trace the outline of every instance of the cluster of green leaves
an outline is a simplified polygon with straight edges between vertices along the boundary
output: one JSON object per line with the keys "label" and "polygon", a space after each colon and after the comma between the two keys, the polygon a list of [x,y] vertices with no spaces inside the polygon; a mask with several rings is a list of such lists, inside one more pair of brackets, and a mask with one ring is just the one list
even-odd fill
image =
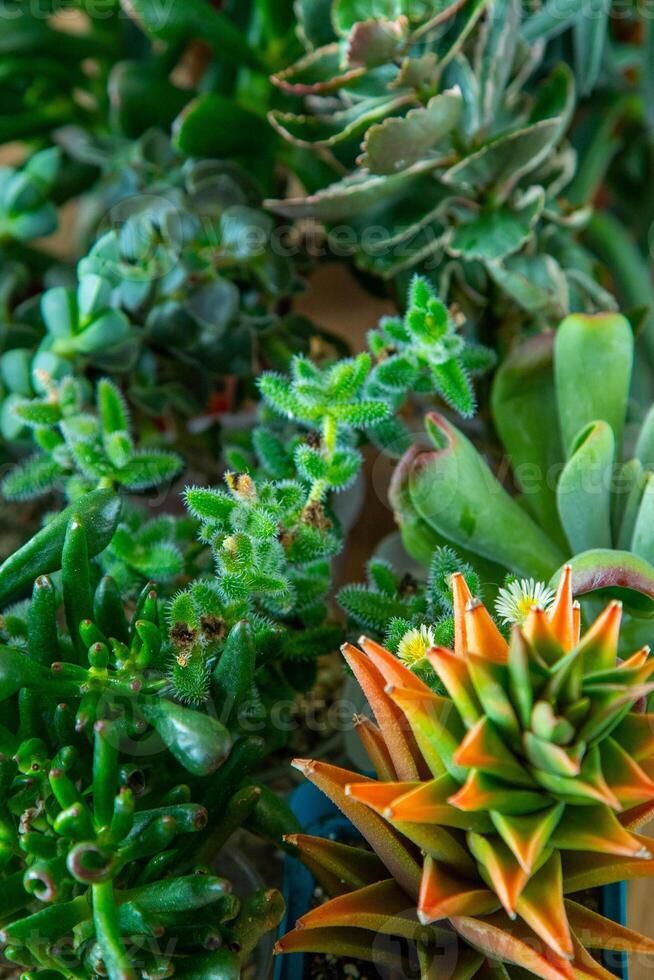
{"label": "cluster of green leaves", "polygon": [[519,0],[453,3],[435,11],[427,4],[348,4],[334,0],[312,16],[305,9],[303,29],[308,54],[275,78],[279,87],[296,98],[305,97],[304,112],[271,112],[271,123],[293,144],[313,147],[334,160],[332,183],[310,186],[308,197],[270,202],[276,212],[294,218],[312,216],[324,221],[336,237],[343,221],[356,232],[355,260],[363,270],[402,281],[411,269],[429,268],[445,300],[456,301],[482,332],[517,329],[526,324],[544,324],[572,309],[593,310],[614,302],[595,279],[593,258],[577,243],[576,232],[590,217],[584,206],[570,206],[562,195],[575,173],[575,154],[564,138],[576,105],[574,78],[564,63],[543,75],[540,34],[529,40]]}
{"label": "cluster of green leaves", "polygon": [[525,339],[505,360],[495,375],[491,396],[493,418],[513,480],[521,492],[520,504],[504,487],[473,443],[446,419],[433,413],[426,420],[432,449],[411,448],[397,468],[391,496],[402,527],[405,543],[414,556],[428,563],[432,547],[444,539],[467,552],[488,581],[501,581],[506,571],[555,585],[562,566],[571,562],[575,594],[618,587],[631,616],[624,630],[625,644],[646,642],[654,597],[654,540],[651,516],[652,444],[653,409],[642,419],[628,418],[629,396],[634,355],[634,338],[631,323],[620,314],[589,317],[570,315],[556,330]]}
{"label": "cluster of green leaves", "polygon": [[60,154],[56,148],[49,148],[33,155],[21,169],[6,167],[0,168],[0,243],[15,241],[21,242],[50,234],[56,230],[58,222],[57,210],[50,197],[59,170]]}
{"label": "cluster of green leaves", "polygon": [[143,491],[171,481],[180,471],[182,463],[178,454],[152,449],[139,449],[132,438],[126,406],[118,388],[107,378],[99,380],[95,390],[96,400],[95,411],[90,411],[85,398],[89,388],[79,379],[69,375],[57,383],[42,377],[46,393],[41,399],[17,399],[12,404],[12,411],[18,424],[30,429],[39,452],[18,465],[3,481],[2,490],[8,499],[24,499],[49,492],[54,486],[63,485],[67,498],[74,499],[96,487],[119,488],[135,491]]}
{"label": "cluster of green leaves", "polygon": [[[373,368],[370,352],[320,365],[303,356],[293,357],[290,376],[266,372],[258,384],[268,408],[252,435],[249,451],[234,447],[228,455],[239,472],[227,474],[225,490],[191,486],[185,493],[190,514],[200,522],[200,540],[211,547],[215,565],[215,580],[193,584],[174,599],[171,608],[171,623],[180,634],[184,660],[176,673],[190,701],[201,701],[209,695],[210,679],[207,663],[214,649],[226,649],[226,627],[241,617],[256,625],[253,672],[246,687],[259,698],[265,687],[255,676],[263,663],[267,685],[279,697],[280,684],[305,687],[312,679],[316,656],[335,647],[340,631],[329,622],[328,598],[331,587],[331,560],[344,548],[344,535],[332,505],[332,496],[351,486],[361,471],[363,458],[358,445],[365,434],[391,442],[400,424],[394,417],[413,391],[443,394],[462,414],[469,415],[474,401],[466,366],[484,367],[493,362],[491,354],[478,346],[467,346],[427,280],[418,277],[412,282],[405,320],[385,321],[370,339],[378,360]],[[201,627],[202,616],[217,617],[221,625],[220,636],[207,638]],[[270,661],[270,643],[277,647],[278,668]],[[277,668],[280,673],[273,683],[269,673]]]}
{"label": "cluster of green leaves", "polygon": [[[286,806],[250,775],[265,750],[261,738],[242,736],[230,723],[234,677],[242,669],[237,658],[214,672],[211,706],[185,707],[177,702],[170,678],[171,662],[179,655],[167,631],[164,604],[150,583],[127,608],[116,584],[93,560],[115,533],[120,509],[112,494],[100,489],[70,507],[0,567],[0,604],[3,608],[0,690],[4,723],[0,726],[2,798],[0,860],[2,939],[5,957],[32,977],[108,976],[113,980],[160,976],[222,976],[236,979],[261,935],[278,924],[284,908],[280,894],[263,889],[239,900],[221,875],[220,848],[240,826],[280,843],[282,833],[298,829]],[[247,644],[250,627],[244,622],[230,632],[231,646]],[[23,598],[35,574],[31,598]]]}
{"label": "cluster of green leaves", "polygon": [[[479,596],[482,591],[480,579],[474,569],[449,547],[435,548],[426,581],[418,581],[409,573],[399,576],[388,562],[380,558],[373,558],[367,565],[367,584],[350,584],[340,589],[336,598],[352,623],[365,630],[366,635],[380,639],[388,649],[397,654],[407,634],[427,627],[433,644],[449,648],[453,646],[454,626],[450,580],[455,571],[462,573],[472,593]],[[429,645],[423,650],[423,658],[407,664],[428,682],[437,685],[437,680],[424,655]]]}

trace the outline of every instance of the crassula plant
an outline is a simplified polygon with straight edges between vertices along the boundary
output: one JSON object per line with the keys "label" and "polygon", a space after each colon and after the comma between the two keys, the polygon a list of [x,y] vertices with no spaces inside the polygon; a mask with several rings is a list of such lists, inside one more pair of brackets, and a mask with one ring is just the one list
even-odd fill
{"label": "crassula plant", "polygon": [[589,949],[643,951],[652,945],[646,938],[606,919],[568,895],[614,881],[652,873],[651,841],[636,832],[653,812],[651,717],[642,711],[654,664],[646,647],[623,662],[617,656],[621,608],[612,601],[583,635],[567,565],[550,611],[532,605],[523,627],[516,626],[507,642],[482,603],[472,596],[461,573],[451,577],[455,630],[453,649],[434,646],[426,654],[440,685],[436,691],[375,641],[362,637],[359,648],[346,643],[342,652],[370,702],[376,720],[361,718],[357,725],[377,777],[371,779],[320,761],[296,760],[295,765],[343,811],[371,849],[298,834],[290,838],[331,899],[306,913],[277,946],[279,952],[316,951],[370,960],[381,968],[400,969],[399,939],[410,944],[421,977],[433,977],[447,961],[453,977],[533,975],[548,980],[612,977],[589,953]]}
{"label": "crassula plant", "polygon": [[[175,680],[175,668],[184,661],[169,632],[165,606],[152,582],[128,605],[111,578],[103,576],[94,559],[110,539],[119,518],[119,501],[107,490],[97,490],[64,512],[0,567],[2,649],[0,658],[2,819],[0,934],[5,958],[33,978],[108,977],[114,980],[176,976],[238,978],[259,938],[278,923],[284,907],[280,894],[269,888],[238,897],[220,873],[220,847],[242,825],[272,841],[296,825],[283,803],[249,776],[265,750],[261,738],[239,734],[238,720],[242,705],[241,666],[233,656],[219,665],[211,661],[212,702],[184,705]],[[237,624],[232,644],[242,651],[250,626]],[[201,623],[211,643],[209,617]]]}
{"label": "crassula plant", "polygon": [[[550,581],[567,558],[571,560],[575,595],[599,589],[620,589],[632,615],[648,615],[654,593],[653,542],[650,518],[651,412],[638,428],[629,419],[629,395],[634,349],[633,328],[623,316],[608,314],[593,317],[569,316],[554,333],[545,331],[518,344],[495,374],[491,399],[493,418],[505,454],[496,476],[478,449],[446,418],[433,414],[427,418],[427,432],[433,448],[412,447],[397,468],[391,496],[408,549],[426,561],[432,547],[445,539],[466,552],[495,564],[495,581],[500,583],[505,572]],[[511,476],[518,491],[517,497],[501,484]]]}

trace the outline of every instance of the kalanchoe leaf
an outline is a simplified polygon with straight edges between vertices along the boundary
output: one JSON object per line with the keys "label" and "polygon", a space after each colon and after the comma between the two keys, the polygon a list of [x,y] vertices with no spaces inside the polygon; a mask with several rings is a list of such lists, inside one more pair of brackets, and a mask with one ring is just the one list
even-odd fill
{"label": "kalanchoe leaf", "polygon": [[361,166],[376,174],[391,174],[402,170],[423,159],[429,151],[437,149],[439,144],[456,125],[461,111],[462,96],[456,89],[435,96],[424,108],[413,109],[403,118],[389,118],[382,124],[373,126],[368,130],[363,146],[364,151],[357,161]]}

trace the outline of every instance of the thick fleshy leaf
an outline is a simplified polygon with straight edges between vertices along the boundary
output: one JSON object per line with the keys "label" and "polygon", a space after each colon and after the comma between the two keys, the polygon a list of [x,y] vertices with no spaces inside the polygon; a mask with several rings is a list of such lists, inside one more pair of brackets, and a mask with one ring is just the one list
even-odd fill
{"label": "thick fleshy leaf", "polygon": [[378,782],[371,779],[364,782],[353,781],[345,786],[346,795],[364,804],[388,819],[393,801],[414,790],[420,786],[421,782]]}
{"label": "thick fleshy leaf", "polygon": [[398,112],[411,101],[407,95],[398,95],[389,98],[387,95],[377,98],[358,101],[347,108],[338,110],[330,115],[297,115],[293,113],[271,110],[268,116],[269,122],[276,131],[296,145],[302,147],[331,147],[361,135],[374,123]]}
{"label": "thick fleshy leaf", "polygon": [[298,920],[297,928],[310,929],[324,927],[354,927],[381,933],[402,936],[413,940],[420,926],[412,899],[400,889],[394,880],[390,879],[369,885],[356,891],[340,896],[308,912]]}
{"label": "thick fleshy leaf", "polygon": [[654,940],[632,930],[619,923],[600,915],[587,907],[571,900],[564,900],[570,926],[575,934],[584,938],[584,945],[596,950],[617,950],[639,954],[650,953],[654,952]]}
{"label": "thick fleshy leaf", "polygon": [[588,425],[577,437],[570,447],[569,458],[562,471],[557,484],[557,505],[562,525],[573,554],[596,548],[610,548],[612,543],[611,526],[611,489],[616,447],[613,431],[605,421],[596,421]]}
{"label": "thick fleshy leaf", "polygon": [[625,857],[642,857],[642,842],[624,829],[613,811],[605,806],[574,807],[567,806],[565,813],[552,837],[552,845],[560,850],[614,854]]}
{"label": "thick fleshy leaf", "polygon": [[354,673],[371,706],[378,724],[382,732],[396,771],[400,779],[410,780],[419,778],[419,771],[417,763],[417,753],[413,737],[401,710],[385,692],[386,682],[377,668],[360,650],[350,644],[345,644],[342,650],[344,657]]}
{"label": "thick fleshy leaf", "polygon": [[431,414],[427,419],[427,432],[436,449],[432,451],[422,451],[415,447],[404,456],[394,473],[391,489],[391,500],[402,523],[402,503],[409,500],[411,506],[424,521],[453,543],[506,566],[516,573],[549,579],[555,568],[563,564],[563,556],[556,547],[500,485],[481,456],[465,436],[441,416]]}
{"label": "thick fleshy leaf", "polygon": [[546,119],[492,140],[480,149],[464,158],[443,174],[443,181],[451,186],[472,189],[477,193],[481,190],[497,184],[499,200],[503,199],[520,177],[534,169],[547,153],[558,137],[560,123],[555,119]]}
{"label": "thick fleshy leaf", "polygon": [[410,110],[405,117],[395,118],[390,116],[381,123],[373,126],[367,131],[362,154],[356,162],[374,174],[391,174],[399,172],[420,161],[437,148],[437,144],[455,128],[461,113],[462,99],[460,91],[456,89],[443,92],[433,97],[426,106]]}
{"label": "thick fleshy leaf", "polygon": [[482,877],[500,900],[507,914],[514,919],[518,900],[529,880],[529,874],[522,868],[509,848],[501,839],[469,833],[468,842],[471,851],[478,863]]}
{"label": "thick fleshy leaf", "polygon": [[399,884],[403,888],[411,895],[417,895],[420,875],[420,869],[414,858],[393,829],[380,817],[362,804],[358,803],[346,795],[345,788],[348,783],[361,781],[361,776],[321,762],[305,760],[294,760],[293,764],[337,806],[362,834]]}
{"label": "thick fleshy leaf", "polygon": [[435,647],[427,653],[427,657],[444,687],[454,703],[464,723],[468,728],[472,728],[480,719],[482,711],[481,706],[472,686],[467,664],[464,658],[442,647]]}
{"label": "thick fleshy leaf", "polygon": [[520,739],[520,726],[508,693],[509,689],[509,672],[506,666],[478,656],[469,652],[466,658],[474,688],[486,714],[505,738]]}
{"label": "thick fleshy leaf", "polygon": [[508,659],[508,645],[506,640],[499,630],[487,609],[480,600],[472,600],[466,607],[465,613],[466,635],[467,647],[466,654],[473,654],[477,657],[496,664],[506,664]]}
{"label": "thick fleshy leaf", "polygon": [[391,820],[393,826],[418,847],[423,855],[428,855],[451,870],[469,879],[474,878],[476,874],[476,868],[467,848],[458,835],[442,827],[428,823],[407,822],[398,820]]}
{"label": "thick fleshy leaf", "polygon": [[562,647],[553,629],[549,618],[544,610],[538,606],[534,605],[529,609],[523,628],[523,632],[532,649],[534,655],[538,657],[538,662],[544,666],[552,666],[557,665],[561,662],[564,652]]}
{"label": "thick fleshy leaf", "polygon": [[498,369],[493,382],[491,401],[494,422],[509,457],[515,478],[527,507],[540,524],[549,530],[555,541],[562,541],[556,500],[551,481],[547,479],[547,474],[554,473],[562,458],[562,451],[554,389],[553,362],[553,332],[543,332],[527,339],[513,348]]}
{"label": "thick fleshy leaf", "polygon": [[339,221],[348,219],[366,209],[379,204],[382,200],[390,198],[411,184],[416,179],[434,169],[438,161],[429,159],[416,164],[397,174],[391,175],[372,175],[366,172],[358,172],[311,195],[283,200],[267,200],[264,205],[279,215],[293,219],[312,217],[324,221]]}
{"label": "thick fleshy leaf", "polygon": [[279,939],[274,949],[276,954],[301,952],[312,953],[324,953],[340,957],[351,957],[369,962],[373,962],[379,967],[387,969],[393,973],[402,971],[403,963],[401,954],[379,943],[377,932],[370,932],[354,927],[323,927],[308,929],[295,929]]}
{"label": "thick fleshy leaf", "polygon": [[530,240],[535,225],[541,216],[545,202],[545,191],[539,187],[532,187],[522,196],[510,204],[480,212],[462,213],[460,222],[447,242],[447,251],[452,256],[470,261],[477,260],[488,262],[499,261],[519,251]]}
{"label": "thick fleshy leaf", "polygon": [[286,836],[286,841],[296,847],[302,860],[314,874],[319,870],[326,872],[332,878],[340,882],[344,890],[358,889],[383,879],[387,873],[385,866],[374,853],[362,847],[357,847],[328,839],[301,834]]}
{"label": "thick fleshy leaf", "polygon": [[[654,872],[654,857],[626,858],[613,855],[566,852],[563,855],[564,889],[567,894],[620,881],[652,876]],[[643,835],[635,835],[642,845],[644,854],[651,853],[652,841]]]}
{"label": "thick fleshy leaf", "polygon": [[503,779],[515,785],[533,788],[534,784],[526,769],[521,765],[502,739],[488,717],[484,717],[466,734],[454,757],[456,763],[467,769],[476,769]]}
{"label": "thick fleshy leaf", "polygon": [[549,773],[541,769],[533,768],[531,772],[536,782],[554,796],[565,800],[577,805],[586,805],[592,802],[602,803],[619,812],[621,807],[619,802],[607,784],[601,769],[599,748],[595,746],[586,753],[579,775],[574,777],[566,777]]}
{"label": "thick fleshy leaf", "polygon": [[[638,614],[650,616],[654,613],[654,567],[645,560],[630,552],[604,549],[592,549],[569,559],[572,566],[574,596],[578,596],[597,591],[622,599],[629,608]],[[560,570],[552,577],[550,585],[555,588],[560,576]]]}
{"label": "thick fleshy leaf", "polygon": [[650,777],[618,742],[616,738],[608,738],[602,741],[600,748],[603,773],[612,790],[623,806],[631,807],[654,799],[654,782]]}
{"label": "thick fleshy leaf", "polygon": [[342,55],[340,43],[332,43],[311,51],[289,68],[272,76],[271,81],[283,90],[296,95],[323,94],[335,91],[364,75],[365,69],[361,66],[351,66],[342,71]]}
{"label": "thick fleshy leaf", "polygon": [[357,715],[354,719],[354,729],[359,737],[363,747],[367,753],[378,778],[382,780],[397,780],[397,775],[388,748],[381,732],[377,725],[365,716]]}
{"label": "thick fleshy leaf", "polygon": [[431,689],[417,675],[406,667],[396,656],[374,641],[363,635],[358,642],[365,653],[382,675],[386,683],[424,693],[430,695]]}
{"label": "thick fleshy leaf", "polygon": [[485,813],[464,813],[448,803],[448,799],[459,789],[459,783],[447,773],[437,779],[423,783],[416,789],[401,797],[396,798],[388,809],[386,815],[389,820],[408,821],[414,820],[425,823],[431,823],[484,833],[492,829],[491,821]]}
{"label": "thick fleshy leaf", "polygon": [[455,572],[451,578],[452,599],[455,641],[454,647],[455,653],[458,657],[463,657],[468,649],[468,644],[465,619],[466,609],[473,598],[464,576],[461,572]]}
{"label": "thick fleshy leaf", "polygon": [[604,420],[613,431],[617,446],[621,445],[626,408],[628,400],[633,358],[633,331],[627,319],[619,314],[607,314],[588,316],[574,314],[566,317],[557,330],[555,344],[555,377],[561,429],[565,448],[568,455],[580,431],[594,421]]}
{"label": "thick fleshy leaf", "polygon": [[390,697],[400,708],[408,720],[417,743],[434,776],[440,776],[445,769],[454,777],[461,780],[465,777],[465,770],[454,763],[454,754],[464,734],[464,728],[451,701],[434,693],[427,696],[422,692],[389,686],[387,690]]}
{"label": "thick fleshy leaf", "polygon": [[654,513],[654,473],[648,471],[644,476],[637,512],[633,519],[630,541],[630,550],[636,555],[651,563],[654,559],[654,533],[653,529]]}
{"label": "thick fleshy leaf", "polygon": [[517,902],[517,910],[522,919],[561,957],[572,958],[574,950],[563,899],[562,869],[560,855],[555,851],[546,863],[529,881]]}
{"label": "thick fleshy leaf", "polygon": [[466,916],[453,916],[451,922],[456,931],[474,947],[485,953],[490,959],[515,965],[524,969],[543,980],[575,980],[569,961],[555,958],[533,935],[523,938],[518,934],[512,934],[510,920],[503,914],[483,919]]}
{"label": "thick fleshy leaf", "polygon": [[620,746],[634,759],[638,761],[654,756],[654,714],[642,713],[629,713],[613,732],[613,736]]}
{"label": "thick fleshy leaf", "polygon": [[453,806],[465,812],[485,812],[496,811],[509,815],[523,815],[533,813],[543,809],[543,795],[541,791],[532,791],[524,789],[514,789],[507,784],[488,775],[473,770],[464,785],[449,801]]}
{"label": "thick fleshy leaf", "polygon": [[423,925],[454,915],[481,915],[496,911],[499,903],[496,896],[490,890],[470,881],[455,875],[441,864],[430,857],[425,857],[424,867],[418,902],[418,916]]}
{"label": "thick fleshy leaf", "polygon": [[549,842],[565,810],[565,804],[561,803],[529,815],[521,816],[510,816],[497,812],[491,812],[491,818],[496,829],[525,871],[531,874]]}
{"label": "thick fleshy leaf", "polygon": [[350,65],[370,67],[395,62],[406,42],[408,22],[403,15],[394,20],[382,19],[371,19],[360,21],[354,25],[348,37],[347,44],[347,60]]}
{"label": "thick fleshy leaf", "polygon": [[654,816],[654,800],[650,802],[631,808],[618,815],[618,819],[622,826],[631,831],[636,831],[647,825]]}
{"label": "thick fleshy leaf", "polygon": [[548,617],[552,631],[565,652],[569,652],[578,641],[578,625],[575,615],[575,607],[572,590],[572,568],[568,563],[564,568],[560,578],[555,597],[548,612]]}
{"label": "thick fleshy leaf", "polygon": [[579,774],[585,746],[581,744],[568,749],[537,737],[531,732],[524,732],[523,737],[523,746],[526,758],[533,767],[557,775],[573,778]]}

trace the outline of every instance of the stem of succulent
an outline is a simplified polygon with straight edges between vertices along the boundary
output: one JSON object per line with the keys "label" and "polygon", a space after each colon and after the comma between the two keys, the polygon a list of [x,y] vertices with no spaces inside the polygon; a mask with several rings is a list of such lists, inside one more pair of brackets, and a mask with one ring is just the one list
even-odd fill
{"label": "stem of succulent", "polygon": [[[338,424],[336,420],[330,413],[325,415],[322,427],[322,455],[328,465],[332,463],[337,444],[338,432]],[[324,479],[317,479],[312,486],[307,501],[307,506],[319,502],[329,487],[328,481]]]}
{"label": "stem of succulent", "polygon": [[127,953],[121,939],[120,930],[118,922],[118,909],[114,895],[113,882],[110,880],[92,885],[93,907],[93,915],[97,937],[103,951],[104,965],[111,980],[136,980],[136,974],[130,964]]}

